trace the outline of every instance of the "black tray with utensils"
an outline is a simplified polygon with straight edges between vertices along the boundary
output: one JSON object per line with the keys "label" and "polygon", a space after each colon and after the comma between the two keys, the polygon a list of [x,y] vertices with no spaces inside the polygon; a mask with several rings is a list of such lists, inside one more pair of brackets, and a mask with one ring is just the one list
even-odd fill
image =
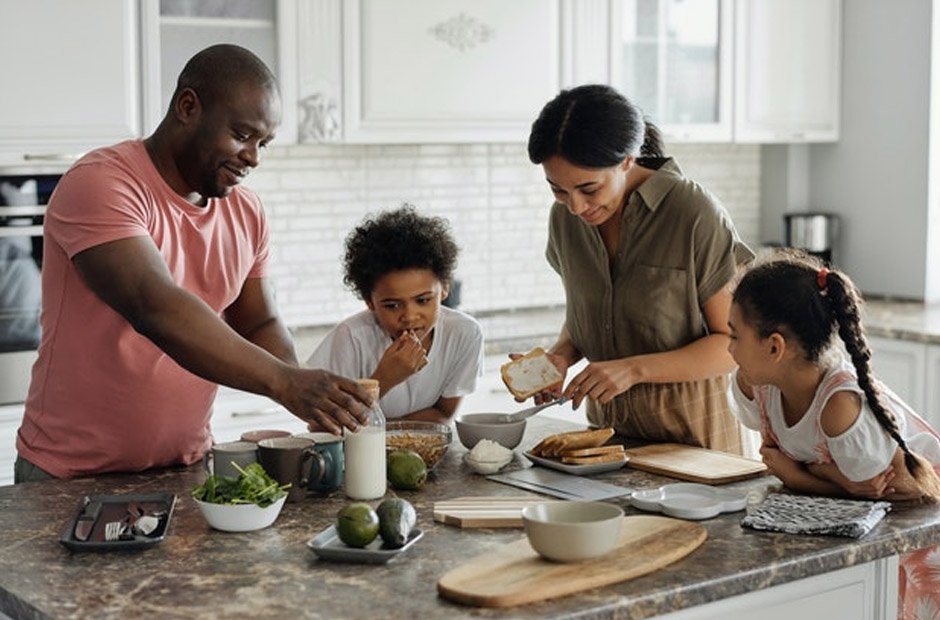
{"label": "black tray with utensils", "polygon": [[70,519],[59,541],[71,551],[93,551],[132,550],[149,548],[163,541],[166,535],[176,502],[176,495],[167,493],[148,494],[96,495],[83,497],[74,516]]}

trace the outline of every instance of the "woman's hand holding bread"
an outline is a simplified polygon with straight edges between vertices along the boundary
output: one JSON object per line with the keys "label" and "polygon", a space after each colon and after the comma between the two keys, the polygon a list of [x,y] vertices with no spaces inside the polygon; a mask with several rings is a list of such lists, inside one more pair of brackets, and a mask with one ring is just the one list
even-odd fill
{"label": "woman's hand holding bread", "polygon": [[501,375],[505,384],[517,401],[522,402],[533,396],[536,405],[556,400],[561,397],[564,381],[568,367],[567,360],[560,356],[545,352],[542,348],[537,347],[525,355],[514,353],[509,354],[511,361],[501,366]]}

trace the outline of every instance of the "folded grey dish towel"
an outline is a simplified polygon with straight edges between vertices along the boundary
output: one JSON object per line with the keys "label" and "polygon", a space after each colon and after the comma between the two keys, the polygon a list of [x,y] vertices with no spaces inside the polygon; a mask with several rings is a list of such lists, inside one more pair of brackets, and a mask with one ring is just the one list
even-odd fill
{"label": "folded grey dish towel", "polygon": [[837,499],[833,498],[772,493],[763,502],[743,518],[742,525],[753,529],[785,532],[793,534],[816,534],[860,538],[869,532],[886,514],[892,508],[889,502]]}

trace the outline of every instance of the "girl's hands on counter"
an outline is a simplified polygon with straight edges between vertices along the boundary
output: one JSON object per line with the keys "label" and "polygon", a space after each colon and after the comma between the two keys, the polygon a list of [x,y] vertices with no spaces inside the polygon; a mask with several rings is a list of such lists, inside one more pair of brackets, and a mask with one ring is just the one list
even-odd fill
{"label": "girl's hands on counter", "polygon": [[892,486],[891,482],[895,475],[893,466],[889,466],[886,470],[870,479],[854,482],[845,477],[834,463],[809,463],[805,466],[809,472],[815,476],[835,483],[842,487],[850,496],[871,499],[881,499],[896,492]]}

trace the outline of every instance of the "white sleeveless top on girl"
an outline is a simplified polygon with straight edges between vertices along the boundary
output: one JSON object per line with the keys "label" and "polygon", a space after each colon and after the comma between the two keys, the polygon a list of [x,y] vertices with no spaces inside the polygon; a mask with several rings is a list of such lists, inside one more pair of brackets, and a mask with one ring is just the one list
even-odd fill
{"label": "white sleeveless top on girl", "polygon": [[[807,411],[798,422],[790,427],[785,421],[780,390],[772,385],[754,386],[754,400],[747,399],[737,384],[737,369],[732,380],[734,397],[738,406],[736,412],[742,423],[749,428],[768,434],[782,451],[796,461],[806,463],[821,463],[834,462],[842,473],[849,479],[856,482],[873,478],[888,467],[897,449],[897,444],[881,426],[872,412],[858,383],[854,367],[844,358],[841,364],[825,374]],[[895,394],[880,382],[876,382],[885,408],[894,414],[901,435],[911,450],[923,457],[937,468],[940,464],[940,435]],[[849,391],[858,394],[861,400],[861,411],[855,423],[843,433],[835,437],[827,437],[820,426],[821,415],[830,397],[838,391]]]}

